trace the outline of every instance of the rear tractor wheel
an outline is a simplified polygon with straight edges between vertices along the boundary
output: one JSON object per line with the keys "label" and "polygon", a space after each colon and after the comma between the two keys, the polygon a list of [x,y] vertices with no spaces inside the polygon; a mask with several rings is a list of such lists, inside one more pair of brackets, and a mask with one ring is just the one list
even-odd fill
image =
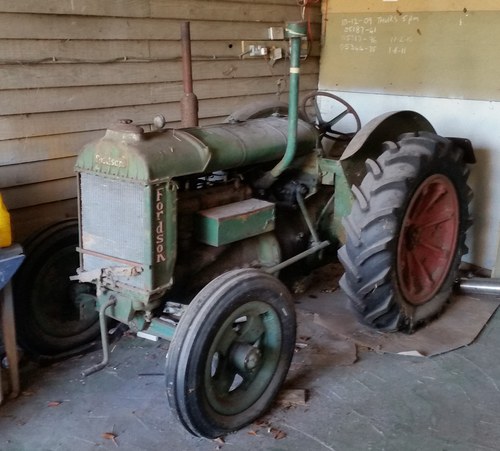
{"label": "rear tractor wheel", "polygon": [[346,244],[339,251],[339,258],[346,271],[339,283],[350,299],[351,304],[364,323],[381,330],[404,330],[410,332],[418,325],[438,315],[447,303],[454,283],[458,276],[458,268],[462,256],[467,250],[465,243],[466,230],[471,224],[468,207],[472,192],[467,184],[468,171],[464,159],[463,151],[449,140],[430,133],[403,135],[398,143],[387,142],[383,153],[375,160],[366,160],[367,174],[359,187],[353,187],[354,201],[351,213],[343,221],[347,237]]}
{"label": "rear tractor wheel", "polygon": [[79,241],[77,220],[66,220],[47,227],[27,241],[24,245],[26,258],[14,278],[14,287],[16,326],[20,343],[29,353],[38,358],[56,358],[84,350],[93,345],[99,334],[98,314],[95,310],[95,293],[92,285],[71,281],[69,277],[75,275],[79,264],[79,256],[76,249]]}
{"label": "rear tractor wheel", "polygon": [[227,272],[213,280],[194,298],[181,318],[168,352],[166,370],[166,384],[168,401],[174,413],[185,428],[195,435],[211,438],[215,438],[241,428],[258,418],[269,408],[288,372],[295,345],[296,322],[293,302],[287,289],[280,281],[270,275],[254,269],[242,269]]}

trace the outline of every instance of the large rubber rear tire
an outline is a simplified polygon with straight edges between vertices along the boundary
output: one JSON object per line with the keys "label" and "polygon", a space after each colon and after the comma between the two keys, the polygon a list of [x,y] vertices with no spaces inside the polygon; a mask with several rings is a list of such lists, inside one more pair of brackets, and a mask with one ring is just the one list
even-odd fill
{"label": "large rubber rear tire", "polygon": [[70,276],[75,275],[79,264],[79,258],[76,248],[78,244],[78,220],[69,219],[48,226],[29,239],[24,245],[26,257],[14,279],[14,287],[16,326],[20,344],[35,358],[53,358],[85,349],[92,344],[99,334],[98,313],[87,308],[82,315],[82,302],[91,305],[94,292],[94,286],[71,281]]}
{"label": "large rubber rear tire", "polygon": [[268,410],[287,374],[295,346],[296,323],[293,301],[286,287],[278,280],[270,275],[256,269],[237,269],[223,274],[212,281],[195,297],[181,318],[168,352],[166,368],[166,383],[168,400],[174,414],[185,428],[194,435],[213,438],[235,431],[252,422]]}
{"label": "large rubber rear tire", "polygon": [[464,152],[451,141],[431,133],[404,134],[398,143],[384,142],[385,151],[375,160],[366,160],[367,174],[359,187],[353,186],[354,201],[351,213],[343,221],[346,234],[346,243],[337,253],[346,271],[339,283],[349,297],[352,306],[363,322],[375,328],[388,331],[403,330],[410,332],[417,326],[437,316],[446,305],[457,277],[461,258],[467,251],[465,244],[466,231],[471,223],[468,208],[472,193],[466,182],[469,172],[463,157]]}

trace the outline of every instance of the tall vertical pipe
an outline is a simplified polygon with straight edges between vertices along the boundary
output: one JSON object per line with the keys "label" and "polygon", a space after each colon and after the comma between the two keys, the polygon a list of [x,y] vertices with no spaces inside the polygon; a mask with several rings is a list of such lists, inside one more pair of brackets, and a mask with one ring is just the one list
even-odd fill
{"label": "tall vertical pipe", "polygon": [[184,93],[181,102],[181,109],[182,127],[191,127],[198,126],[198,100],[196,96],[193,92],[192,65],[191,50],[190,23],[188,22],[183,22],[181,25],[181,38],[182,58],[183,80],[183,87]]}
{"label": "tall vertical pipe", "polygon": [[301,42],[302,38],[307,36],[307,24],[304,22],[290,22],[286,24],[285,34],[291,40],[290,61],[290,85],[289,96],[287,145],[284,156],[271,171],[267,173],[258,181],[257,185],[262,188],[268,188],[274,181],[290,164],[293,160],[296,152],[297,136],[298,110],[299,85],[300,71],[300,56]]}
{"label": "tall vertical pipe", "polygon": [[288,121],[288,140],[285,154],[282,159],[271,171],[274,178],[278,177],[290,164],[295,156],[297,133],[298,109],[299,86],[300,70],[300,56],[301,42],[302,38],[307,36],[307,24],[304,22],[292,22],[287,24],[286,29],[286,34],[289,38],[291,42],[290,69],[290,83],[289,98]]}

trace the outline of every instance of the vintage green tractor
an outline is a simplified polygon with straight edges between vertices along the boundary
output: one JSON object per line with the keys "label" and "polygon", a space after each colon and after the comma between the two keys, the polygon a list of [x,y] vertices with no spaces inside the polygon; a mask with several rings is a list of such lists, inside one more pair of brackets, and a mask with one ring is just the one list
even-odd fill
{"label": "vintage green tractor", "polygon": [[[88,370],[87,374],[105,366],[108,360],[106,319],[110,317],[129,326],[134,331],[171,340],[166,363],[166,388],[168,401],[177,418],[193,434],[214,438],[250,423],[268,409],[285,378],[294,352],[296,323],[293,300],[284,282],[297,272],[325,262],[337,254],[346,271],[340,283],[362,321],[382,330],[410,330],[439,314],[448,299],[465,249],[465,234],[470,222],[468,208],[471,192],[466,183],[468,172],[466,164],[474,161],[473,149],[466,139],[439,137],[426,119],[413,111],[394,112],[378,117],[361,128],[359,118],[351,106],[331,94],[316,93],[306,97],[299,108],[298,94],[300,42],[306,31],[303,23],[291,23],[286,26],[291,42],[290,95],[289,106],[273,103],[245,109],[232,115],[225,124],[169,130],[159,119],[149,132],[127,120],[108,128],[104,137],[85,146],[76,163],[79,192],[79,219],[52,226],[26,246],[28,258],[16,285],[21,338],[28,347],[42,355],[60,354],[84,345],[96,337],[100,323],[104,354],[103,362]],[[328,100],[338,101],[339,110],[327,118],[322,105]],[[341,121],[354,118],[355,132],[342,130]],[[75,261],[75,238],[79,236],[80,263]],[[322,147],[323,138],[331,138],[333,146]],[[70,274],[78,266],[78,275]]]}

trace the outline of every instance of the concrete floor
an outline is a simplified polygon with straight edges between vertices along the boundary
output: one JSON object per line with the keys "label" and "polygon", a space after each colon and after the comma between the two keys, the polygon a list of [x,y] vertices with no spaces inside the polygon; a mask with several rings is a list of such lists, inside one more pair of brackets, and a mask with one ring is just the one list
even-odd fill
{"label": "concrete floor", "polygon": [[[297,307],[300,313],[299,341],[302,345],[296,354],[284,389],[306,390],[308,397],[306,405],[276,404],[266,417],[254,424],[224,438],[224,442],[193,437],[176,422],[170,413],[165,395],[163,371],[168,341],[149,342],[126,334],[112,345],[111,362],[107,369],[82,380],[79,373],[101,359],[101,353],[97,351],[44,367],[24,366],[23,395],[0,408],[0,451],[69,451],[103,450],[142,451],[171,450],[385,450],[389,451],[434,450],[472,451],[500,450],[500,312],[494,315],[482,333],[472,345],[432,358],[420,358],[377,353],[337,337],[312,322],[312,310],[326,308],[313,293],[322,288],[315,286],[308,294],[297,298]],[[331,297],[333,303],[344,295],[336,290]]]}

